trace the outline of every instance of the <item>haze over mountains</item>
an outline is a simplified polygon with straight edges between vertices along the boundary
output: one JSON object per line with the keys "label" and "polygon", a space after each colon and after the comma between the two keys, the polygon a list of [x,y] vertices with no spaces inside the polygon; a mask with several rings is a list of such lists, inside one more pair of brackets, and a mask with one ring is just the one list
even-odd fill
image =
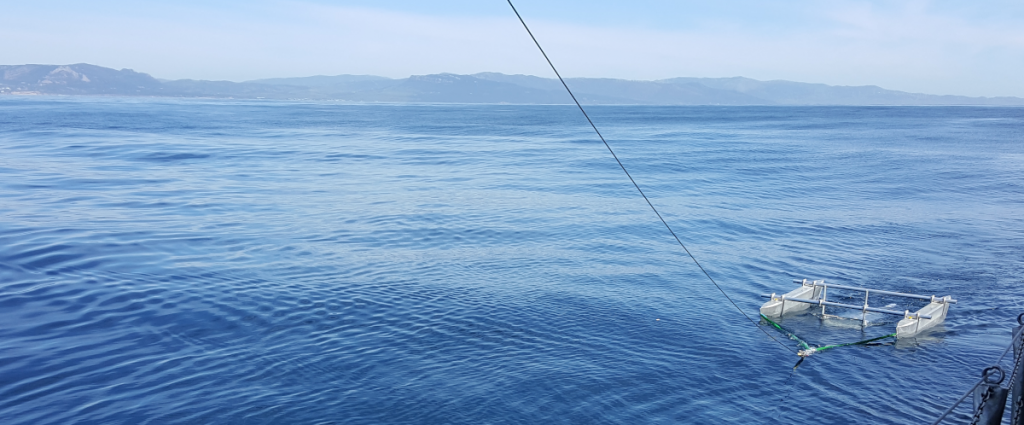
{"label": "haze over mountains", "polygon": [[[297,78],[277,78],[242,82],[191,80],[162,80],[128,69],[116,70],[88,64],[67,65],[0,65],[0,95],[83,95],[188,97],[249,99],[331,100],[353,102],[497,103],[520,104],[564,104],[572,102],[558,80],[533,76],[484,73],[469,75],[443,74],[423,75],[400,79],[361,75],[318,76]],[[918,94],[884,89],[876,86],[835,86],[784,81],[761,81],[740,77],[726,78],[676,78],[653,81],[642,81],[596,78],[568,78],[567,83],[583,104],[722,105],[1024,105],[1024,97],[971,97]]]}

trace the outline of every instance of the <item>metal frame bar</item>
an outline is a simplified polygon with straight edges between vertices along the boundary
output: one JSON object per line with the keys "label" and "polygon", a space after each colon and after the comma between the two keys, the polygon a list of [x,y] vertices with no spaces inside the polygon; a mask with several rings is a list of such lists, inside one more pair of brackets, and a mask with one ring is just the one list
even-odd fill
{"label": "metal frame bar", "polygon": [[[822,295],[820,299],[822,301],[827,301],[827,287],[823,287],[822,291]],[[825,314],[825,305],[821,305],[821,315],[824,316]]]}
{"label": "metal frame bar", "polygon": [[827,288],[829,287],[833,288],[868,292],[884,295],[888,295],[927,300],[934,302],[943,302],[957,304],[956,300],[946,297],[927,296],[880,290],[858,287],[826,283],[823,281],[813,281],[808,283],[806,278],[802,280],[794,280],[793,283],[799,283],[805,286],[819,286]]}
{"label": "metal frame bar", "polygon": [[826,301],[822,299],[814,300],[781,296],[775,296],[763,293],[762,298],[769,298],[773,300],[779,300],[784,303],[787,301],[815,304],[823,306],[831,306],[855,309],[861,309],[864,313],[866,318],[866,312],[876,312],[897,315],[901,315],[908,318],[915,318],[932,319],[933,316],[916,313],[910,313],[906,311],[902,312],[873,307],[869,307],[866,303],[862,306],[847,304]]}

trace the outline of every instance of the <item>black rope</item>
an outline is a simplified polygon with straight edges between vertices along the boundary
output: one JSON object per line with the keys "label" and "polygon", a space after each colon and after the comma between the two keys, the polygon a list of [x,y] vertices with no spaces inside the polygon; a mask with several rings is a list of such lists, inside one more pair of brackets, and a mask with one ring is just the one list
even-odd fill
{"label": "black rope", "polygon": [[[781,406],[783,406],[786,399],[792,394],[793,387],[789,385],[788,390],[785,394],[777,403],[775,411],[776,415],[773,415],[777,421],[778,420],[781,419],[782,412],[781,411]],[[787,378],[782,385],[784,388],[789,383],[791,379],[794,375],[796,371],[796,367],[795,365]],[[801,358],[797,365],[805,359]]]}
{"label": "black rope", "polygon": [[767,336],[791,352],[796,353],[796,351],[781,342],[761,327],[737,305],[701,265],[689,250],[684,245],[681,240],[671,228],[636,182],[600,132],[569,88],[523,19],[510,0],[506,0],[560,81],[594,130],[618,164],[647,203],[678,243],[711,282],[742,315],[759,329]]}

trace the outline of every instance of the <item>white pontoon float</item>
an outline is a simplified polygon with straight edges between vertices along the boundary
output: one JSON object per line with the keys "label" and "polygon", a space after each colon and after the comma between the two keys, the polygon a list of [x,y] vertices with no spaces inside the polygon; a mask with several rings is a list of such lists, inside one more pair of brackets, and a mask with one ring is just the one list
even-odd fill
{"label": "white pontoon float", "polygon": [[[826,284],[824,280],[804,280],[793,280],[802,286],[783,295],[761,295],[771,300],[761,306],[760,313],[767,317],[779,317],[787,313],[805,310],[813,306],[820,306],[823,315],[826,306],[839,307],[862,310],[861,321],[866,324],[867,312],[874,312],[905,316],[897,325],[896,338],[912,337],[943,322],[950,305],[957,302],[949,296],[939,297],[910,294],[833,284]],[[907,310],[903,312],[868,306],[868,298],[872,294],[904,297],[931,301],[928,305],[913,313]],[[828,288],[865,292],[863,306],[827,301],[826,297]]]}

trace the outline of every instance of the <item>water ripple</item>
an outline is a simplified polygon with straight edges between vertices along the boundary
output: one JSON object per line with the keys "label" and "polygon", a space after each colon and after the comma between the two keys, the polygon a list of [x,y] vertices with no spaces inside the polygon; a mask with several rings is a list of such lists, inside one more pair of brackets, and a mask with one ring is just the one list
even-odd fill
{"label": "water ripple", "polygon": [[[310,103],[8,97],[0,103],[0,324],[0,417],[13,424],[116,423],[687,423],[920,422],[932,420],[1005,348],[1013,318],[1024,309],[1024,231],[1019,134],[1024,115],[1016,108],[594,107],[593,116],[640,184],[694,253],[744,310],[753,315],[764,293],[785,291],[791,278],[812,277],[895,290],[955,296],[960,300],[943,326],[930,334],[894,345],[836,350],[812,358],[786,383],[795,358],[743,319],[679,250],[572,108],[559,106],[345,105]],[[784,321],[814,343],[846,342],[888,332],[893,320],[878,315],[867,328],[802,316]],[[922,376],[946,377],[932,392],[906,391]],[[916,308],[902,300],[878,299],[899,308]]]}

